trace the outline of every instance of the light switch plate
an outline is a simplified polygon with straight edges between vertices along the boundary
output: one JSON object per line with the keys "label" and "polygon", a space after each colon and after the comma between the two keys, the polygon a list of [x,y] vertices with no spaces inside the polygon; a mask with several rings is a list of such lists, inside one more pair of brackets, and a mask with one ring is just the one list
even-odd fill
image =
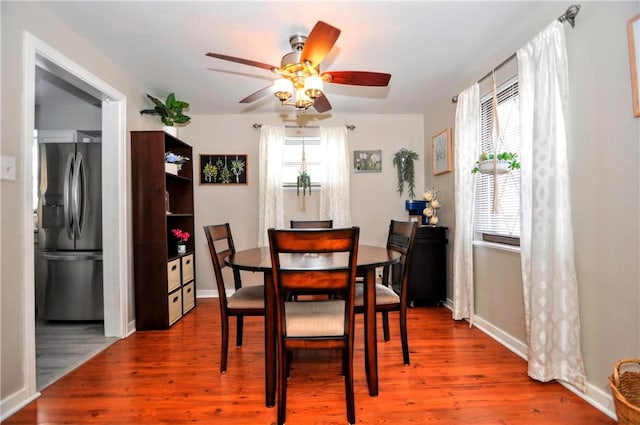
{"label": "light switch plate", "polygon": [[0,168],[1,166],[0,175],[0,179],[6,181],[16,181],[15,161],[15,157],[9,156],[0,156]]}

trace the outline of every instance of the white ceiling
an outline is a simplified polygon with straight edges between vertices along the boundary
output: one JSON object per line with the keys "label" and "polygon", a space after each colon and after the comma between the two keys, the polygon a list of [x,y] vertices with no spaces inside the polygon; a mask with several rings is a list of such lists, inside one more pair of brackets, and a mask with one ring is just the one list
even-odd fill
{"label": "white ceiling", "polygon": [[290,51],[289,37],[294,34],[307,34],[320,19],[342,30],[340,37],[321,67],[321,71],[340,70],[363,70],[392,73],[389,87],[381,88],[326,84],[325,91],[335,114],[408,114],[428,112],[484,75],[566,10],[570,2],[445,2],[423,1],[399,2],[362,1],[353,2],[329,1],[318,2],[300,1],[223,2],[219,1],[182,2],[156,1],[55,2],[41,2],[41,5],[125,70],[150,94],[163,98],[170,92],[191,104],[189,114],[257,114],[291,112],[289,108],[284,109],[272,95],[250,104],[238,104],[239,100],[271,83],[275,75],[266,70],[206,57],[206,52],[216,52],[279,66],[281,57]]}

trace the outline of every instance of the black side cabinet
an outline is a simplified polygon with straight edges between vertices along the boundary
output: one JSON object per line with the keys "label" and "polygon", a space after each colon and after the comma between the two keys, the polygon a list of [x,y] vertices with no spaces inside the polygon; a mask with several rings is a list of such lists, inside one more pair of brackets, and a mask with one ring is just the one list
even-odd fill
{"label": "black side cabinet", "polygon": [[446,300],[446,246],[448,242],[446,236],[447,227],[419,226],[416,233],[412,261],[409,271],[408,294],[408,306],[421,305],[439,305]]}

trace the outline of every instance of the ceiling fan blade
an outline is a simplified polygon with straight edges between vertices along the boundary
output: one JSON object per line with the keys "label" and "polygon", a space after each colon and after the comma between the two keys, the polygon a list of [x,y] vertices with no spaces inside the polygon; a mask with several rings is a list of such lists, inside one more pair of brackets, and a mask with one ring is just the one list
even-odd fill
{"label": "ceiling fan blade", "polygon": [[240,103],[251,103],[269,94],[273,94],[275,89],[274,85],[270,85],[268,86],[263,88],[251,94],[243,99],[238,102]]}
{"label": "ceiling fan blade", "polygon": [[210,52],[205,54],[206,56],[234,62],[246,65],[260,68],[272,71],[272,70],[277,68],[275,66],[255,61],[226,55],[215,53]]}
{"label": "ceiling fan blade", "polygon": [[326,96],[326,95],[323,94],[315,100],[313,106],[319,114],[320,113],[326,112],[332,109],[331,105],[328,100]]}
{"label": "ceiling fan blade", "polygon": [[322,21],[318,21],[310,33],[304,45],[301,55],[301,62],[308,61],[316,68],[324,59],[332,48],[340,34],[340,30]]}
{"label": "ceiling fan blade", "polygon": [[392,74],[374,72],[360,71],[330,71],[322,74],[322,76],[329,75],[331,76],[329,83],[365,86],[388,86]]}

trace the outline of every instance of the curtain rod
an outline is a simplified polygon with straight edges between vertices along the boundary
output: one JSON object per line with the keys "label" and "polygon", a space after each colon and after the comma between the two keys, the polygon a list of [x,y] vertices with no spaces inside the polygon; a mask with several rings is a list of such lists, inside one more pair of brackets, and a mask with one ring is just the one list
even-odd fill
{"label": "curtain rod", "polygon": [[[286,125],[283,127],[288,128],[321,128],[318,126],[299,125],[293,126],[295,125]],[[254,123],[253,126],[254,129],[258,129],[262,127],[262,124],[258,123]],[[347,130],[355,130],[355,125],[350,124],[352,125],[346,125]]]}
{"label": "curtain rod", "polygon": [[[557,20],[562,23],[567,21],[573,29],[575,26],[575,18],[579,11],[581,7],[578,3],[575,5],[571,5],[565,12],[565,13],[558,17]],[[505,65],[517,56],[517,53],[513,53],[493,69],[477,81],[480,82],[492,75],[492,72],[499,69]],[[451,100],[452,103],[457,103],[458,95],[454,95]]]}

